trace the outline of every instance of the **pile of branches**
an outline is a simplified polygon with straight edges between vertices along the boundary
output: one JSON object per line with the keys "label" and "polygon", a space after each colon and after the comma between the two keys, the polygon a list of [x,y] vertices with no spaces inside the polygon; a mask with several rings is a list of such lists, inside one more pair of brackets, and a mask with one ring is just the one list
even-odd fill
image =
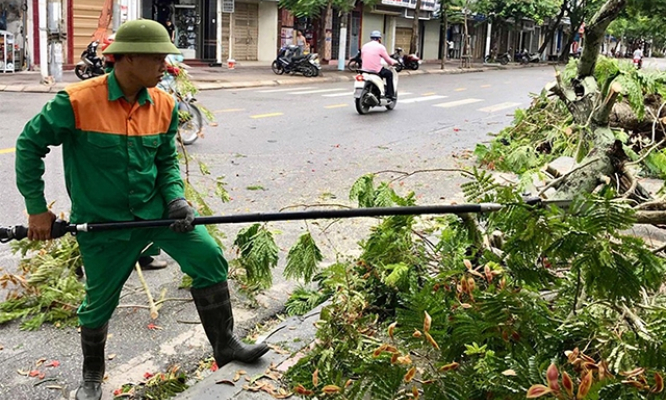
{"label": "pile of branches", "polygon": [[[423,219],[409,216],[383,218],[361,244],[361,256],[333,264],[316,275],[317,288],[311,297],[299,291],[298,298],[307,299],[326,293],[331,303],[322,310],[315,343],[310,346],[307,355],[286,373],[285,385],[304,398],[320,398],[325,395],[343,399],[434,399],[461,400],[497,398],[512,400],[538,397],[555,399],[649,399],[661,396],[666,365],[663,336],[666,313],[666,295],[660,290],[666,270],[664,260],[651,252],[641,240],[620,233],[635,224],[633,208],[608,196],[588,196],[577,199],[567,211],[557,208],[535,208],[524,203],[518,191],[495,183],[490,173],[475,171],[463,190],[469,202],[497,202],[508,205],[506,210],[477,218],[462,216]],[[374,183],[360,196],[369,207],[368,199],[385,204],[386,198]],[[414,204],[413,192],[403,197],[391,192],[394,206]]]}
{"label": "pile of branches", "polygon": [[[534,96],[530,108],[517,110],[512,125],[502,130],[488,145],[478,144],[475,152],[483,166],[492,169],[520,174],[537,172],[546,164],[562,156],[575,157],[579,162],[591,149],[592,144],[586,136],[590,129],[589,115],[583,115],[578,121],[565,100],[567,96],[577,97],[576,90],[584,85],[584,81],[576,81],[577,61],[572,60],[562,72],[557,72],[557,83]],[[665,136],[666,130],[666,71],[636,70],[631,62],[599,56],[594,72],[594,78],[601,88],[601,96],[607,97],[616,91],[617,98],[608,116],[608,121],[616,137],[623,143],[623,150],[639,169],[638,173],[645,176],[666,176]],[[573,82],[571,93],[566,93],[563,82]]]}

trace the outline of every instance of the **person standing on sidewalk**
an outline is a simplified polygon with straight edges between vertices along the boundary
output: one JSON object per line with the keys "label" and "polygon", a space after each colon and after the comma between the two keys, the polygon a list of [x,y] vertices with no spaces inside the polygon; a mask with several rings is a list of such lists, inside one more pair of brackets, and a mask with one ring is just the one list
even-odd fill
{"label": "person standing on sidewalk", "polygon": [[76,400],[101,400],[105,369],[105,347],[109,321],[118,303],[122,288],[142,250],[150,243],[156,244],[179,263],[182,271],[193,278],[191,293],[218,365],[222,366],[232,361],[254,362],[268,351],[266,344],[244,345],[233,332],[234,323],[227,280],[228,264],[220,248],[203,225],[192,226],[196,213],[185,198],[175,140],[178,127],[178,110],[172,97],[155,87],[166,70],[166,54],[178,54],[179,50],[173,45],[165,28],[156,21],[137,20],[124,23],[117,31],[115,40],[103,53],[115,55],[114,70],[109,74],[72,85],[56,95],[25,127],[16,144],[16,183],[24,198],[29,216],[28,239],[33,240],[49,240],[55,215],[47,207],[42,176],[45,170],[44,159],[51,146],[62,145],[66,184],[72,205],[71,223],[147,220],[166,218],[177,219],[170,227],[76,234],[86,272],[86,296],[78,310],[83,358],[83,381],[76,392]]}

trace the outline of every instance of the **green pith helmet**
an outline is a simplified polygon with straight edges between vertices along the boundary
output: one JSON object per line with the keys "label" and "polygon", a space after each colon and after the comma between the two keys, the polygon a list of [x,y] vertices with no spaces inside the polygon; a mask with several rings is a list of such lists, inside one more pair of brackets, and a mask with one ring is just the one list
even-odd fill
{"label": "green pith helmet", "polygon": [[155,21],[143,19],[125,22],[121,25],[116,32],[115,39],[103,52],[104,54],[180,54],[180,50],[171,42],[170,37],[165,27]]}

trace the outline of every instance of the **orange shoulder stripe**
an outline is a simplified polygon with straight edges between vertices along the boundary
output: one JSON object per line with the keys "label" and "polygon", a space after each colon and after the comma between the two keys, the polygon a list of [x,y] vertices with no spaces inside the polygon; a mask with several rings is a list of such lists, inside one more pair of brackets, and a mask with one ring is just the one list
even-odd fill
{"label": "orange shoulder stripe", "polygon": [[124,100],[120,99],[113,101],[108,101],[108,94],[107,75],[72,85],[65,89],[69,96],[74,113],[77,129],[85,131],[121,135],[136,136],[153,135],[167,132],[169,128],[175,103],[172,97],[159,89],[154,88],[148,89],[150,95],[154,103],[147,102],[142,106],[136,106],[133,110]]}

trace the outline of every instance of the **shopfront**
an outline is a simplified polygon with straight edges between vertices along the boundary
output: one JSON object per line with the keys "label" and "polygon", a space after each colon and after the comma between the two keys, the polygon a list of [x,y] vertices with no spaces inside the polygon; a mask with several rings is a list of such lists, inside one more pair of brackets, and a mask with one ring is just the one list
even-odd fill
{"label": "shopfront", "polygon": [[[167,26],[167,21],[171,21],[174,28],[175,44],[181,51],[186,60],[200,60],[208,63],[216,60],[217,23],[216,19],[217,0],[143,0],[142,16],[159,22]],[[234,14],[222,13],[222,57],[225,61],[229,54],[230,15],[234,17],[233,24],[232,57],[238,61],[257,60],[259,43],[259,23],[260,9],[263,3],[255,2],[236,2],[234,6]],[[272,8],[277,9],[276,4],[272,4]]]}
{"label": "shopfront", "polygon": [[21,0],[2,0],[0,4],[0,72],[9,72],[18,71],[27,68],[26,52],[25,28],[27,24],[27,4]]}

